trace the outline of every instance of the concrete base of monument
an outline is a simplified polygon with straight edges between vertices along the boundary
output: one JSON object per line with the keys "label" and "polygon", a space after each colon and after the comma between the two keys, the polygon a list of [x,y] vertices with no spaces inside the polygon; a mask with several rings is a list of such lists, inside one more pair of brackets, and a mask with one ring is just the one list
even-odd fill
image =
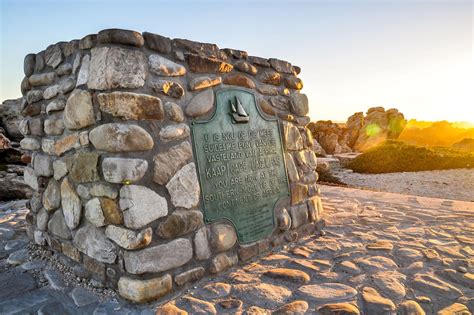
{"label": "concrete base of monument", "polygon": [[0,313],[35,313],[102,314],[117,313],[142,314],[247,313],[269,314],[273,312],[331,314],[337,311],[349,314],[383,314],[387,313],[412,314],[467,314],[474,309],[473,282],[474,269],[473,265],[474,205],[470,202],[422,197],[338,187],[321,186],[325,208],[322,218],[327,223],[322,236],[308,236],[263,255],[259,260],[239,264],[220,274],[205,278],[160,301],[147,304],[135,304],[121,298],[116,291],[104,288],[99,282],[89,280],[88,270],[77,264],[70,267],[70,261],[44,247],[28,244],[24,223],[27,210],[19,203],[15,203],[6,208],[0,206]]}

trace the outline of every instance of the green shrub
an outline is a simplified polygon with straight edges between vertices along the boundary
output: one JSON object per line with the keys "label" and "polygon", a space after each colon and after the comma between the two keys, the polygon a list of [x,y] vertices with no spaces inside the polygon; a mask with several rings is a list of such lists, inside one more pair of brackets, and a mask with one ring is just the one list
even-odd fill
{"label": "green shrub", "polygon": [[361,154],[347,166],[355,172],[364,173],[375,173],[408,172],[434,170],[439,170],[459,168],[474,168],[474,153],[468,153],[445,147],[421,147],[410,145],[402,142],[390,140]]}

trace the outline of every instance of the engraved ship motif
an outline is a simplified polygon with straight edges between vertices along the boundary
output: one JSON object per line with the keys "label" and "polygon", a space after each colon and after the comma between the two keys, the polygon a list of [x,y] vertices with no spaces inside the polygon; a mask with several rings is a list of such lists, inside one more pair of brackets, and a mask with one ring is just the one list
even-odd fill
{"label": "engraved ship motif", "polygon": [[231,107],[231,113],[230,113],[233,118],[234,122],[239,123],[245,123],[249,121],[249,117],[245,110],[240,101],[237,97],[235,97],[237,108],[232,100],[229,100]]}

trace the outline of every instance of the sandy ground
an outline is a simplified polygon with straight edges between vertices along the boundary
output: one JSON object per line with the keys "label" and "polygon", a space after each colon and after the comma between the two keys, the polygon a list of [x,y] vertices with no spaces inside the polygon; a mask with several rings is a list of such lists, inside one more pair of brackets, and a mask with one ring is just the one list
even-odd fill
{"label": "sandy ground", "polygon": [[365,188],[378,191],[384,191],[412,195],[457,200],[474,201],[474,169],[460,169],[432,171],[377,174],[366,174],[354,173],[346,169],[334,169],[334,175],[342,181],[352,187]]}

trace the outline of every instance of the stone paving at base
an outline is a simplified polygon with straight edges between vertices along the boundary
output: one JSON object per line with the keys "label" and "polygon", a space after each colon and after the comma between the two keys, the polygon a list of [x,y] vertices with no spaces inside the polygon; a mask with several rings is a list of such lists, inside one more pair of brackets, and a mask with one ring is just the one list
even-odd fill
{"label": "stone paving at base", "polygon": [[0,210],[0,314],[207,314],[445,314],[470,314],[474,308],[474,203],[327,186],[322,186],[326,226],[323,234],[302,239],[257,261],[234,268],[221,275],[202,280],[167,303],[157,302],[146,305],[134,305],[120,298],[112,291],[101,287],[100,283],[87,282],[80,277],[83,270],[66,268],[56,256],[45,257],[34,245],[28,245],[24,228],[25,209],[17,202],[14,206],[20,210],[8,211]]}

